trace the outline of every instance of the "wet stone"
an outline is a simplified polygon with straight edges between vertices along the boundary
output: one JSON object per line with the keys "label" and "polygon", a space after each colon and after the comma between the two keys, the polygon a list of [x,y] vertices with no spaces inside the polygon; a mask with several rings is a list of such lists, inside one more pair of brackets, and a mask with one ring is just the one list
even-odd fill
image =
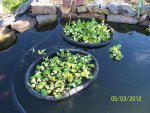
{"label": "wet stone", "polygon": [[128,17],[120,15],[109,14],[111,15],[107,15],[107,21],[112,22],[122,23],[131,24],[137,24],[138,23],[138,19],[132,17]]}
{"label": "wet stone", "polygon": [[11,26],[11,28],[19,32],[23,32],[32,28],[36,25],[36,19],[34,18],[25,18],[27,19],[19,20],[17,21],[12,23]]}
{"label": "wet stone", "polygon": [[132,17],[137,15],[137,13],[136,9],[133,9],[131,5],[127,3],[122,3],[120,4],[116,2],[112,2],[106,5],[108,9],[109,9],[112,14],[119,14],[120,15]]}
{"label": "wet stone", "polygon": [[38,25],[42,25],[50,23],[51,24],[55,23],[57,20],[57,15],[56,14],[54,15],[36,15],[36,19],[38,23]]}
{"label": "wet stone", "polygon": [[56,10],[57,12],[56,7],[56,5],[55,7],[53,3],[36,2],[32,2],[31,5],[32,10],[32,14],[36,14],[34,15],[40,14],[38,15],[43,14],[52,14],[50,15],[56,14]]}
{"label": "wet stone", "polygon": [[14,32],[7,28],[2,27],[1,29],[0,27],[0,51],[4,50],[10,47],[16,42],[16,38]]}
{"label": "wet stone", "polygon": [[82,13],[78,15],[78,18],[89,18],[87,19],[95,18],[101,20],[105,20],[105,14],[101,14],[91,13]]}
{"label": "wet stone", "polygon": [[86,6],[79,6],[81,7],[77,7],[77,12],[79,13],[83,13],[87,12],[87,10]]}
{"label": "wet stone", "polygon": [[13,22],[15,21],[15,16],[11,14],[7,14],[9,15],[4,15],[0,17],[0,27],[4,27],[8,26]]}
{"label": "wet stone", "polygon": [[71,8],[70,7],[61,5],[60,7],[59,5],[59,8],[62,14],[69,14],[71,10]]}

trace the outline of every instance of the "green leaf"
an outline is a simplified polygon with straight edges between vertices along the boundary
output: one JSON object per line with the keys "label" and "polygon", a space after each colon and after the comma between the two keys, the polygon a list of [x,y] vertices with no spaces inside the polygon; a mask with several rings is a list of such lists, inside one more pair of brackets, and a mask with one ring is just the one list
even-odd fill
{"label": "green leaf", "polygon": [[123,56],[120,50],[121,49],[121,45],[120,44],[116,44],[118,45],[115,45],[109,48],[110,58],[114,59],[112,60],[120,61],[121,59],[122,57],[123,59]]}
{"label": "green leaf", "polygon": [[86,76],[86,72],[83,71],[81,74],[84,78]]}
{"label": "green leaf", "polygon": [[62,98],[62,94],[58,93],[59,94],[54,95],[56,99],[61,99]]}
{"label": "green leaf", "polygon": [[48,94],[46,90],[47,89],[41,89],[41,92],[42,96],[47,96]]}
{"label": "green leaf", "polygon": [[53,82],[56,81],[56,77],[54,76],[53,75],[51,79]]}

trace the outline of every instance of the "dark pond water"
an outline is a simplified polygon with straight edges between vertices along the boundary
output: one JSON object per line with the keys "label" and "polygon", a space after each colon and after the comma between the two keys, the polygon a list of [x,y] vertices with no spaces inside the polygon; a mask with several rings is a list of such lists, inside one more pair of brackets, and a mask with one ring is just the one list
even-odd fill
{"label": "dark pond water", "polygon": [[[24,82],[25,74],[30,64],[40,56],[35,53],[31,53],[33,48],[36,50],[43,49],[47,49],[47,53],[53,52],[58,49],[63,48],[78,48],[71,45],[62,40],[59,34],[62,28],[60,24],[52,30],[46,30],[42,29],[42,32],[33,29],[21,34],[17,34],[18,39],[15,45],[10,49],[4,52],[0,52],[0,113],[19,113],[18,109],[21,111],[22,108],[27,113],[150,113],[150,55],[150,36],[146,36],[144,33],[145,28],[134,26],[127,26],[119,24],[118,25],[110,23],[115,30],[115,33],[113,41],[110,45],[102,48],[85,50],[92,54],[98,60],[100,67],[100,71],[97,80],[90,87],[83,91],[65,100],[58,102],[49,102],[42,100],[40,100],[30,94],[25,87]],[[121,51],[125,57],[120,62],[116,62],[112,61],[109,57],[108,48],[118,43],[122,45]],[[111,96],[142,96],[142,101],[138,102],[111,102]],[[12,87],[12,79],[14,83]]]}

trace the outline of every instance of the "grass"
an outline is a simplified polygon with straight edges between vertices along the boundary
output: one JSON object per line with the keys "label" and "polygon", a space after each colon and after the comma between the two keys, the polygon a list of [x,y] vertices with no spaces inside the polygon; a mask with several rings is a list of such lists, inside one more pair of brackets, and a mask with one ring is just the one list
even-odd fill
{"label": "grass", "polygon": [[27,0],[2,0],[3,6],[3,12],[6,13],[11,13],[15,11],[19,6],[21,4],[25,2],[27,2]]}

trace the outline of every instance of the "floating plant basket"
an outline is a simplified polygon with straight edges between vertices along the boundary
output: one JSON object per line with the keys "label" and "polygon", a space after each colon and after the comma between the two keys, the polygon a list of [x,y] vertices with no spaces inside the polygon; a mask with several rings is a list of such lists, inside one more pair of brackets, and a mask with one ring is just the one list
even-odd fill
{"label": "floating plant basket", "polygon": [[104,42],[99,43],[95,44],[86,43],[84,42],[80,42],[74,41],[71,37],[67,37],[62,31],[61,35],[62,39],[63,39],[67,42],[73,45],[85,48],[98,48],[103,47],[108,45],[112,42],[114,33],[113,29],[110,27],[108,27],[112,30],[111,31],[110,39]]}
{"label": "floating plant basket", "polygon": [[59,51],[57,51],[53,53],[47,55],[42,58],[37,59],[36,61],[32,63],[27,71],[26,75],[25,76],[25,84],[28,91],[33,95],[38,98],[43,99],[50,101],[53,101],[62,100],[73,95],[82,90],[86,88],[92,83],[93,83],[97,76],[99,71],[99,66],[97,61],[93,56],[86,52],[81,50],[71,49],[62,49],[66,52],[69,51],[70,53],[74,55],[79,54],[77,55],[87,56],[89,55],[91,59],[89,64],[93,64],[95,66],[92,68],[92,72],[91,74],[92,78],[91,79],[87,79],[85,80],[80,84],[75,87],[74,87],[68,91],[66,91],[66,92],[62,94],[60,98],[56,98],[54,95],[50,95],[44,96],[40,93],[42,92],[38,92],[33,88],[31,87],[30,78],[33,74],[34,72],[35,74],[36,66],[42,63],[44,57],[45,59],[46,57],[51,59],[55,57],[55,55],[56,57]]}
{"label": "floating plant basket", "polygon": [[71,44],[77,46],[85,48],[98,48],[106,46],[112,42],[114,34],[114,30],[109,26],[107,24],[107,27],[110,31],[110,37],[107,41],[103,41],[99,43],[92,43],[94,44],[90,43],[82,42],[81,40],[81,42],[73,40],[71,36],[66,36],[63,30],[60,35],[61,35],[62,39]]}

